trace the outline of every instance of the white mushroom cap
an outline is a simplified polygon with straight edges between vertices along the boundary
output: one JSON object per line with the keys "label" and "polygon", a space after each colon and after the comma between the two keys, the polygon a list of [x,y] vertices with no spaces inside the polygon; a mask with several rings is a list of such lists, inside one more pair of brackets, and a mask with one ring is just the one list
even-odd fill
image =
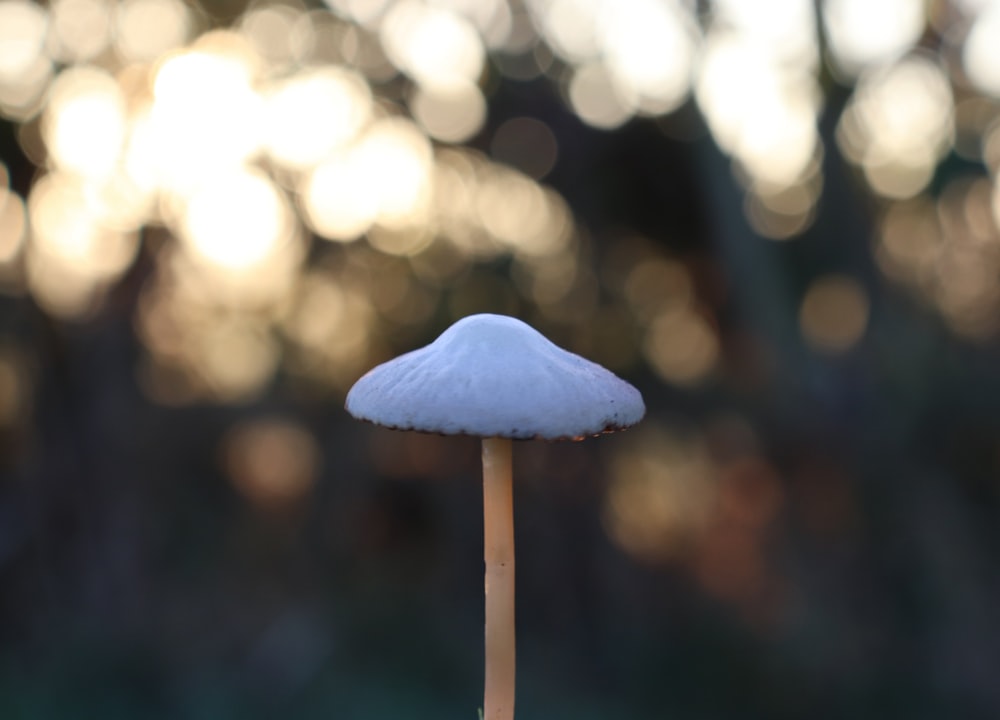
{"label": "white mushroom cap", "polygon": [[347,395],[346,409],[357,418],[398,429],[489,437],[560,439],[585,437],[628,427],[638,422],[646,412],[642,398],[635,388],[601,366],[562,349],[519,319],[482,313],[458,321],[427,346],[377,366],[356,382]]}

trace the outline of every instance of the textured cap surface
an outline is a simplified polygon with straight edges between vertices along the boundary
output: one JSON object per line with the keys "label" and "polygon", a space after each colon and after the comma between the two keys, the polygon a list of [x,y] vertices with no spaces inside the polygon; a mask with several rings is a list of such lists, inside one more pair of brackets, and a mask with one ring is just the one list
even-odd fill
{"label": "textured cap surface", "polygon": [[624,428],[639,422],[646,410],[638,390],[601,366],[562,349],[523,322],[507,316],[483,314],[470,316],[455,323],[432,343],[374,368],[361,378],[347,394],[346,409],[357,418],[393,428],[492,437],[561,439],[579,438]]}

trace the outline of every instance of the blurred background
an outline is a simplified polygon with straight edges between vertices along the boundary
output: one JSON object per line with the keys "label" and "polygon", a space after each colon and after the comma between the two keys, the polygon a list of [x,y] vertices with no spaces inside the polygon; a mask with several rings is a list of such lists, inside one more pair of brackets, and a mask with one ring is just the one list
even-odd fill
{"label": "blurred background", "polygon": [[347,388],[370,366],[428,342],[458,317],[485,311],[521,316],[559,344],[609,367],[643,391],[649,416],[634,430],[580,443],[516,444],[520,719],[1000,718],[1000,37],[1000,3],[990,0],[402,0],[213,0],[0,0],[0,715],[4,718],[473,718],[481,701],[482,624],[481,490],[476,440],[386,431],[351,420],[341,408]]}

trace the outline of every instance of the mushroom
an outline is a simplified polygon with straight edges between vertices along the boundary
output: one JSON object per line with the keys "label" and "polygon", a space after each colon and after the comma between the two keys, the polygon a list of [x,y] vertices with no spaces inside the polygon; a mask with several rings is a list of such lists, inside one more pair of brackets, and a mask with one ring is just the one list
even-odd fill
{"label": "mushroom", "polygon": [[645,407],[639,391],[601,366],[558,347],[534,329],[513,317],[479,313],[459,320],[429,345],[379,365],[360,378],[347,395],[346,408],[354,417],[394,429],[476,436],[482,438],[485,583],[485,664],[484,719],[509,720],[513,717],[515,670],[514,587],[514,553],[512,496],[512,439],[576,440],[629,427],[643,418]]}

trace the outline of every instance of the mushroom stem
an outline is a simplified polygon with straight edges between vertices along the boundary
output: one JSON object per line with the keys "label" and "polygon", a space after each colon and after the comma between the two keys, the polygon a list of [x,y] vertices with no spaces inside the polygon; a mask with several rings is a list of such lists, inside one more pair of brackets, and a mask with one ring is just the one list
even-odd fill
{"label": "mushroom stem", "polygon": [[515,575],[512,496],[512,441],[508,438],[491,437],[482,439],[484,505],[485,615],[485,665],[484,720],[513,720],[515,679]]}

